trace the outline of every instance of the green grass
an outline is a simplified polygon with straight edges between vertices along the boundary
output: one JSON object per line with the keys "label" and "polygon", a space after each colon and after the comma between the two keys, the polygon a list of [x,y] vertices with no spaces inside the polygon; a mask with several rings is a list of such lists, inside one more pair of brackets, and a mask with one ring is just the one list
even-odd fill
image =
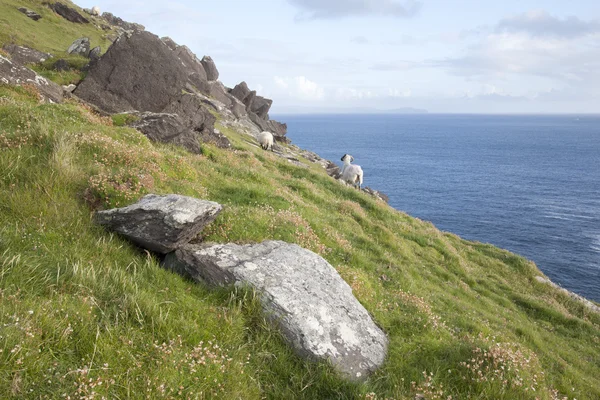
{"label": "green grass", "polygon": [[[525,399],[600,398],[600,316],[533,278],[540,273],[532,262],[490,245],[466,241],[333,181],[319,167],[299,168],[250,144],[249,138],[220,126],[236,150],[224,150],[203,144],[204,155],[192,155],[177,147],[152,143],[136,131],[97,116],[78,104],[40,105],[31,89],[0,87],[0,197],[0,398],[45,398],[99,396],[110,398],[269,398],[412,399],[418,393],[430,398]],[[96,209],[128,205],[148,193],[178,193],[221,202],[226,208],[202,234],[207,241],[244,243],[275,239],[296,243],[322,255],[335,267],[390,338],[389,355],[383,367],[362,385],[342,381],[327,364],[302,361],[284,344],[278,332],[265,322],[254,294],[247,290],[208,290],[160,268],[159,260],[91,222]]]}
{"label": "green grass", "polygon": [[[101,46],[102,52],[106,51],[112,42],[107,37],[115,33],[111,30],[105,31],[98,26],[102,24],[109,25],[101,19],[92,17],[84,13],[81,8],[66,0],[61,0],[62,3],[74,8],[91,21],[89,24],[78,24],[69,22],[45,6],[41,0],[0,0],[0,47],[8,43],[13,43],[30,47],[52,54],[59,58],[67,55],[66,51],[73,41],[82,37],[89,37],[92,47]],[[18,11],[18,7],[25,7],[36,12],[42,16],[40,20],[34,21]]]}

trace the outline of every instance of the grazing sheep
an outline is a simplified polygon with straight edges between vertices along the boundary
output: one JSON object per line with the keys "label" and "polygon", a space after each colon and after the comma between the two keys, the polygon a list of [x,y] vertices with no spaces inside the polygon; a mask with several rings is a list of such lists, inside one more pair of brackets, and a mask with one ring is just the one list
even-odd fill
{"label": "grazing sheep", "polygon": [[363,173],[362,168],[358,165],[350,165],[355,160],[350,154],[345,154],[341,159],[344,163],[341,172],[341,179],[355,187],[358,185],[359,191],[363,182]]}
{"label": "grazing sheep", "polygon": [[270,132],[266,131],[264,131],[259,135],[258,140],[259,142],[261,147],[265,150],[269,150],[273,151],[273,148],[272,150],[274,140],[273,136]]}
{"label": "grazing sheep", "polygon": [[95,7],[92,7],[91,11],[91,15],[96,16],[100,16],[100,8],[97,6],[93,6]]}

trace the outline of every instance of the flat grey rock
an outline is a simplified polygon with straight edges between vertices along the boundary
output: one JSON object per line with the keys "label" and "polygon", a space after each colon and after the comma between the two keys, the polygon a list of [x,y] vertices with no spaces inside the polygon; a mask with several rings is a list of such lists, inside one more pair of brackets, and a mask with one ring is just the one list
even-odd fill
{"label": "flat grey rock", "polygon": [[104,225],[129,239],[143,248],[160,253],[167,253],[190,241],[207,225],[214,220],[223,207],[219,203],[173,194],[163,196],[150,194],[143,197],[139,202],[126,207],[96,212],[96,220],[99,224]]}
{"label": "flat grey rock", "polygon": [[51,54],[42,52],[25,46],[21,46],[13,44],[6,44],[3,48],[6,52],[10,54],[11,60],[16,62],[22,65],[33,63],[38,63],[46,61],[48,59],[53,57]]}
{"label": "flat grey rock", "polygon": [[388,341],[383,331],[376,325],[367,311],[355,298],[350,287],[326,260],[314,253],[298,246],[280,241],[266,241],[259,244],[247,245],[225,244],[187,244],[167,256],[164,262],[165,267],[199,282],[203,282],[213,286],[236,285],[249,285],[261,293],[261,303],[268,317],[279,326],[284,336],[298,354],[307,358],[327,360],[340,372],[351,380],[362,380],[382,364],[386,356]]}
{"label": "flat grey rock", "polygon": [[47,102],[53,102],[60,103],[63,99],[63,91],[62,87],[51,81],[39,75],[34,71],[19,64],[18,63],[0,55],[0,83],[12,85],[32,85],[36,87],[44,100]]}

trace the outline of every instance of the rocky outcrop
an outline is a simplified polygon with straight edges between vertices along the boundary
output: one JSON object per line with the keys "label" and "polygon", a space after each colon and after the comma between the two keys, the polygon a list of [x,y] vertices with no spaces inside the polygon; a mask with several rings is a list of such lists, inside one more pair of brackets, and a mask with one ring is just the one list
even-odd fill
{"label": "rocky outcrop", "polygon": [[276,140],[286,142],[288,141],[285,135],[287,132],[287,124],[278,122],[274,120],[266,120],[260,117],[254,113],[249,111],[248,115],[251,121],[253,122],[263,130],[268,131],[273,133]]}
{"label": "rocky outcrop", "polygon": [[42,52],[25,46],[20,46],[13,44],[7,44],[2,48],[11,56],[11,60],[16,62],[22,65],[33,63],[38,63],[46,61],[47,59],[52,58],[51,54]]}
{"label": "rocky outcrop", "polygon": [[142,31],[129,35],[122,35],[90,69],[87,76],[78,87],[74,94],[110,113],[115,113],[133,110],[157,112],[163,112],[164,108],[180,95],[188,80],[188,72],[185,67],[166,45],[156,36],[148,32]]}
{"label": "rocky outcrop", "polygon": [[272,105],[273,101],[258,95],[256,91],[251,90],[244,81],[234,87],[229,94],[240,102],[244,104],[247,114],[252,122],[256,124],[262,131],[268,131],[274,134],[276,140],[281,141],[287,141],[284,137],[287,132],[287,125],[269,119],[268,113]]}
{"label": "rocky outcrop", "polygon": [[207,74],[201,61],[197,59],[194,53],[186,46],[177,46],[174,51],[178,58],[182,61],[185,66],[191,70],[191,73],[195,73],[199,75],[197,79],[199,79],[203,81],[207,81]]}
{"label": "rocky outcrop", "polygon": [[60,86],[39,75],[32,70],[25,67],[14,61],[12,61],[0,54],[0,83],[15,85],[33,85],[39,92],[43,100],[50,102],[61,102],[63,99],[63,91]]}
{"label": "rocky outcrop", "polygon": [[197,133],[189,129],[178,114],[163,113],[144,112],[138,114],[139,119],[129,125],[138,130],[150,139],[157,142],[168,143],[172,143],[183,147],[193,153],[200,154],[201,150],[199,139]]}
{"label": "rocky outcrop", "polygon": [[242,81],[242,82],[236,85],[230,92],[230,94],[236,98],[241,102],[244,103],[244,100],[249,93],[251,92],[247,85],[245,81]]}
{"label": "rocky outcrop", "polygon": [[31,19],[35,21],[37,21],[43,17],[39,14],[35,12],[24,7],[21,7],[17,9]]}
{"label": "rocky outcrop", "polygon": [[218,80],[219,74],[216,65],[210,56],[204,56],[201,61],[202,64],[207,75],[207,79],[210,81],[214,81]]}
{"label": "rocky outcrop", "polygon": [[53,65],[53,69],[57,71],[65,71],[70,69],[70,65],[69,64],[66,60],[62,59],[58,59]]}
{"label": "rocky outcrop", "polygon": [[102,13],[102,18],[112,25],[121,28],[125,31],[131,32],[140,31],[144,31],[145,27],[140,24],[127,22],[120,18],[108,12]]}
{"label": "rocky outcrop", "polygon": [[97,46],[92,49],[89,52],[87,56],[92,61],[96,61],[100,58],[101,54],[101,47],[99,46]]}
{"label": "rocky outcrop", "polygon": [[165,37],[167,36],[161,38],[161,39],[170,49],[174,51],[177,49],[178,45],[177,43],[173,41],[170,37]]}
{"label": "rocky outcrop", "polygon": [[59,2],[52,4],[48,4],[48,7],[61,16],[67,20],[74,23],[87,23],[91,22],[76,11],[76,10],[65,5]]}
{"label": "rocky outcrop", "polygon": [[87,57],[90,51],[90,40],[86,36],[81,38],[77,39],[71,44],[67,50],[67,53],[70,54],[80,55],[86,57]]}
{"label": "rocky outcrop", "polygon": [[96,214],[97,222],[122,235],[142,247],[146,249],[160,253],[168,253],[188,242],[193,238],[208,224],[213,221],[223,207],[217,203],[174,194],[163,196],[151,194],[145,196],[138,202],[127,207],[101,211]]}
{"label": "rocky outcrop", "polygon": [[316,254],[293,244],[277,241],[268,241],[251,245],[219,244],[184,245],[166,257],[163,265],[194,280],[214,286],[235,285],[251,286],[259,292],[262,306],[269,319],[279,326],[284,336],[297,353],[305,357],[329,361],[337,370],[352,380],[360,380],[365,378],[383,363],[387,349],[387,338],[368,313],[352,294],[352,290],[329,263]]}

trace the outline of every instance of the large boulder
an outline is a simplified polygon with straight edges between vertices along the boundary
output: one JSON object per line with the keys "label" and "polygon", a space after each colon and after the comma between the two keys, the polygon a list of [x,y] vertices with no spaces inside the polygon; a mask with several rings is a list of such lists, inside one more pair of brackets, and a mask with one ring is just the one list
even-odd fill
{"label": "large boulder", "polygon": [[129,125],[138,130],[150,139],[157,142],[167,143],[171,143],[182,146],[192,153],[201,154],[200,139],[198,133],[193,131],[187,126],[179,115],[170,113],[162,113],[144,112],[138,114],[139,119]]}
{"label": "large boulder", "polygon": [[49,4],[48,7],[61,16],[67,20],[74,23],[89,23],[89,20],[81,15],[76,10],[65,5],[59,2],[53,4]]}
{"label": "large boulder", "polygon": [[24,7],[21,7],[17,9],[24,14],[29,18],[35,21],[37,21],[43,17],[39,14],[35,12]]}
{"label": "large boulder", "polygon": [[267,316],[279,326],[284,336],[299,355],[314,359],[328,360],[339,371],[352,380],[361,380],[380,366],[385,359],[388,341],[385,334],[374,322],[369,314],[353,295],[350,287],[326,260],[314,253],[296,245],[278,241],[268,241],[258,244],[248,245],[226,244],[187,244],[165,257],[164,266],[195,280],[214,286],[235,285],[249,286],[260,292],[262,306]]}
{"label": "large boulder", "polygon": [[209,95],[210,96],[222,103],[227,107],[230,107],[232,104],[232,97],[227,91],[224,85],[219,81],[209,81],[210,90]]}
{"label": "large boulder", "polygon": [[[203,65],[200,60],[198,60],[195,54],[186,46],[178,46],[174,51],[177,56],[183,63],[186,67],[190,69],[190,74],[194,73],[198,74],[198,79],[203,81],[207,81],[207,75]],[[168,45],[170,44],[164,42]]]}
{"label": "large boulder", "polygon": [[210,56],[204,56],[201,61],[202,64],[205,70],[207,75],[207,79],[210,81],[214,81],[218,80],[219,74],[216,65]]}
{"label": "large boulder", "polygon": [[179,45],[169,37],[167,36],[163,37],[161,39],[171,50],[175,51]]}
{"label": "large boulder", "polygon": [[127,207],[96,212],[96,221],[114,231],[126,237],[143,248],[160,253],[167,253],[190,241],[208,224],[214,220],[223,207],[219,204],[190,197],[172,194],[163,196],[151,194],[145,196],[138,202]]}
{"label": "large boulder", "polygon": [[249,111],[247,114],[251,121],[255,123],[260,128],[265,131],[268,131],[274,134],[275,139],[281,141],[285,140],[284,137],[287,132],[287,124],[283,123],[273,120],[268,120],[261,118],[256,114]]}
{"label": "large boulder", "polygon": [[90,69],[86,77],[79,85],[75,93],[79,97],[110,113],[115,113],[133,110],[160,112],[175,99],[180,96],[188,80],[188,70],[166,45],[157,36],[145,31],[139,31],[129,35],[122,35]]}
{"label": "large boulder", "polygon": [[89,55],[91,45],[90,44],[90,39],[86,37],[81,37],[83,38],[76,39],[70,46],[67,50],[67,53],[70,54],[80,55],[86,57]]}
{"label": "large boulder", "polygon": [[273,101],[270,99],[265,98],[261,96],[256,95],[250,105],[249,111],[253,112],[261,118],[264,119],[269,119],[268,114]]}
{"label": "large boulder", "polygon": [[25,67],[16,62],[10,60],[0,54],[0,83],[3,83],[13,85],[33,85],[39,92],[43,99],[48,102],[61,102],[63,99],[63,91],[61,87],[53,82],[39,75],[32,70]]}
{"label": "large boulder", "polygon": [[16,62],[22,65],[33,63],[38,63],[46,61],[48,59],[53,57],[51,54],[42,52],[25,46],[21,46],[13,44],[7,44],[2,48],[11,56],[11,60]]}
{"label": "large boulder", "polygon": [[232,95],[241,102],[243,103],[245,98],[250,92],[250,90],[247,85],[245,81],[242,81],[242,82],[238,84],[231,90],[230,94]]}
{"label": "large boulder", "polygon": [[93,61],[97,61],[100,58],[101,54],[101,47],[99,46],[97,46],[95,47],[89,51],[88,55],[87,55],[89,59]]}

